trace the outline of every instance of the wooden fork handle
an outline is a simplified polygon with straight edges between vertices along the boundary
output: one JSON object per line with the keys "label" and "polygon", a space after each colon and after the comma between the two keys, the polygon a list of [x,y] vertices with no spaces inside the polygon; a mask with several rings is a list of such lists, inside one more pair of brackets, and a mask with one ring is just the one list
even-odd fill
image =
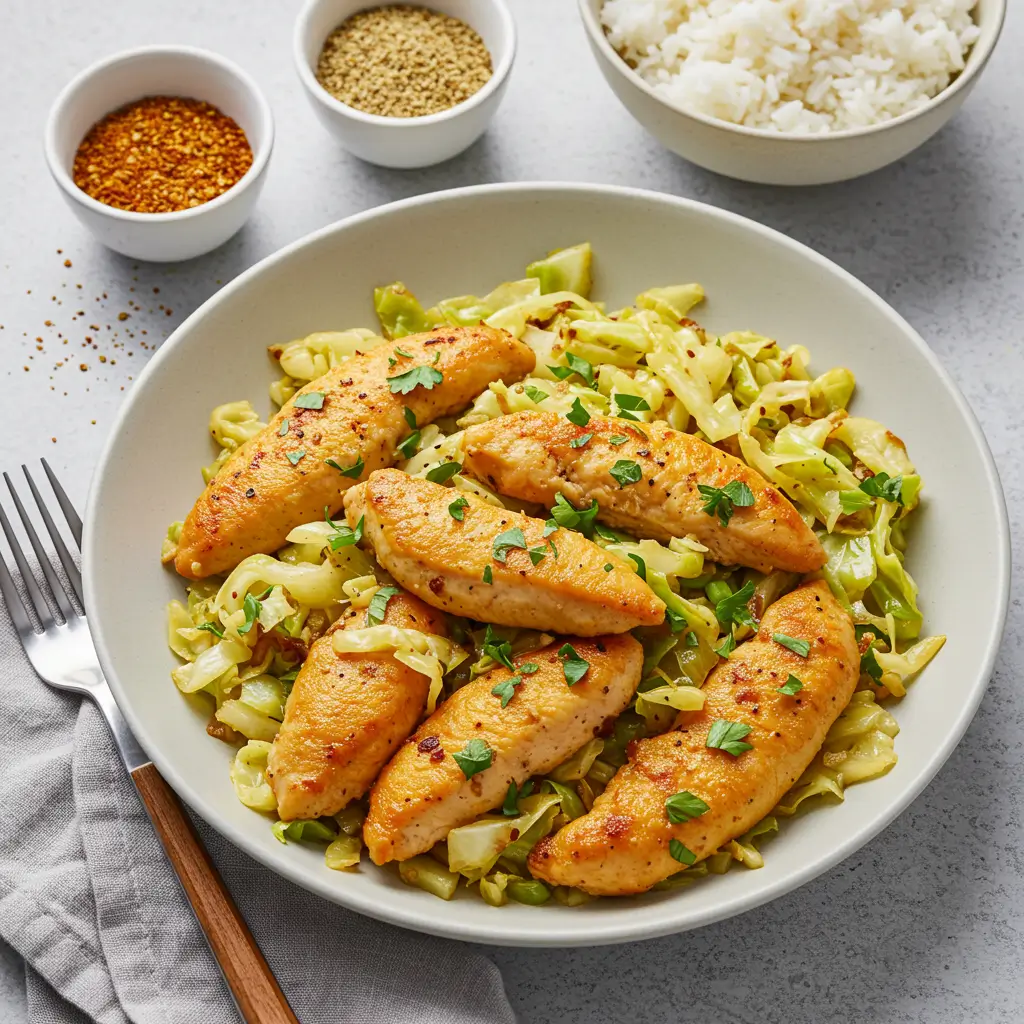
{"label": "wooden fork handle", "polygon": [[180,801],[151,762],[135,769],[131,774],[153,823],[245,1021],[249,1024],[298,1024],[298,1021]]}

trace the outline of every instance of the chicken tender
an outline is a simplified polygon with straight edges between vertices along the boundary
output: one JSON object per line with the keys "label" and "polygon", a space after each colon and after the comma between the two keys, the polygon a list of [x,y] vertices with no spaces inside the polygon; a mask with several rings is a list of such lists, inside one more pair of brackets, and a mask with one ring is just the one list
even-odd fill
{"label": "chicken tender", "polygon": [[[583,429],[550,412],[520,412],[470,427],[466,430],[464,470],[507,496],[551,506],[558,492],[579,508],[598,501],[600,520],[639,537],[664,541],[692,534],[709,549],[715,562],[749,566],[766,573],[776,568],[803,574],[820,568],[827,560],[823,548],[791,503],[755,470],[702,440],[659,423],[639,425],[619,419],[593,416]],[[753,506],[736,506],[727,526],[703,509],[707,502],[697,485],[721,488],[734,481],[743,481],[755,496]],[[638,464],[641,479],[624,485],[609,472],[619,460]],[[594,436],[578,449],[569,443],[586,433]]]}
{"label": "chicken tender", "polygon": [[[387,765],[371,791],[369,813],[364,824],[364,840],[375,863],[404,860],[428,850],[454,828],[501,804],[511,781],[519,785],[531,776],[550,771],[596,735],[607,718],[619,714],[629,702],[640,679],[643,657],[641,645],[629,635],[612,635],[594,639],[568,638],[580,657],[590,664],[581,681],[567,686],[563,660],[557,653],[564,639],[518,658],[512,697],[503,709],[502,696],[492,691],[514,675],[501,666],[459,689],[425,722]],[[491,764],[469,779],[453,756],[478,739],[491,751]]]}
{"label": "chicken tender", "polygon": [[[266,428],[239,448],[227,461],[191,509],[182,529],[174,566],[181,575],[194,579],[228,571],[249,555],[276,551],[294,526],[323,518],[325,507],[336,512],[347,489],[374,470],[397,462],[396,445],[409,431],[403,409],[411,409],[420,425],[462,408],[493,380],[517,381],[533,369],[536,360],[530,348],[506,332],[481,326],[439,329],[386,344],[348,360],[301,389],[273,418]],[[392,393],[389,381],[418,368],[416,380],[405,378],[408,394]]]}
{"label": "chicken tender", "polygon": [[[550,883],[578,887],[597,896],[641,893],[687,866],[671,853],[670,844],[685,861],[698,862],[750,828],[768,814],[814,759],[828,730],[852,696],[859,677],[859,657],[852,621],[822,581],[806,584],[770,606],[755,637],[742,644],[712,672],[705,685],[706,705],[700,712],[681,712],[671,732],[634,743],[628,760],[587,813],[536,845],[527,863],[534,876]],[[751,726],[743,741],[753,747],[734,756],[727,750],[707,747],[709,731],[717,720]],[[691,794],[709,806],[705,812],[677,825],[670,822],[665,800],[679,793]],[[772,638],[781,636],[806,641],[811,646],[805,659]],[[803,686],[792,696],[778,692],[792,674]]]}
{"label": "chicken tender", "polygon": [[448,508],[460,493],[397,470],[381,470],[345,495],[346,514],[351,527],[364,518],[364,533],[381,565],[404,587],[437,609],[485,622],[588,636],[624,632],[635,627],[663,622],[665,605],[632,568],[574,531],[560,529],[545,539],[545,522],[491,505],[469,494],[460,520],[453,517]]}
{"label": "chicken tender", "polygon": [[[430,679],[397,661],[391,653],[335,653],[330,632],[316,641],[297,675],[282,724],[269,755],[267,777],[276,795],[281,819],[290,820],[334,814],[367,791],[386,762],[417,725],[426,706]],[[396,594],[388,601],[384,622],[389,625],[447,637],[445,618],[409,594]],[[357,629],[367,625],[365,608],[343,620],[336,628]]]}

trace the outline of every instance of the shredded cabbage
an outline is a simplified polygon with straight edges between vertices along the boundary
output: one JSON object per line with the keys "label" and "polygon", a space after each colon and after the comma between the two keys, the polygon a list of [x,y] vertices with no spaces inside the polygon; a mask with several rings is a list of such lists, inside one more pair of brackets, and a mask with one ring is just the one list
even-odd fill
{"label": "shredded cabbage", "polygon": [[277,811],[276,798],[266,778],[267,763],[272,743],[259,740],[250,740],[236,753],[231,766],[230,777],[237,796],[242,803],[255,810],[265,812]]}

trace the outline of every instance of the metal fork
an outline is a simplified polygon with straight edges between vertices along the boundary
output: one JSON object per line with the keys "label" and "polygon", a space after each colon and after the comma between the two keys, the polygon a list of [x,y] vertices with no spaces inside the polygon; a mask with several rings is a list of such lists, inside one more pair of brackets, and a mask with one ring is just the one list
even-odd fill
{"label": "metal fork", "polygon": [[[0,594],[35,672],[52,687],[86,696],[96,703],[107,722],[117,748],[135,784],[244,1019],[249,1024],[295,1024],[299,1023],[181,804],[133,736],[103,676],[88,629],[80,573],[27,467],[22,466],[27,484],[70,586],[64,586],[8,473],[2,474],[42,573],[41,579],[34,575],[8,518],[0,504],[0,527],[6,537],[28,598],[23,601],[8,566],[0,555]],[[42,465],[74,540],[81,550],[82,522],[45,458]],[[33,614],[42,630],[32,624]]]}

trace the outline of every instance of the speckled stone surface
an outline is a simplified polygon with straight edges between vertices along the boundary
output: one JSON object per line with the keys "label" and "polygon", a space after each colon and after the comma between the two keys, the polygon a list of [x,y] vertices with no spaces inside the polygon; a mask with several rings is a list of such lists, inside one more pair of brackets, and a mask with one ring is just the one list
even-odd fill
{"label": "speckled stone surface", "polygon": [[[272,250],[328,222],[393,199],[442,188],[500,180],[561,179],[628,184],[690,196],[761,220],[822,251],[868,283],[914,324],[953,374],[981,419],[1003,476],[1019,565],[1024,555],[1024,488],[1020,436],[1024,364],[1024,176],[1020,166],[1024,147],[1024,14],[1014,8],[993,61],[964,109],[950,126],[904,162],[860,181],[812,190],[787,191],[735,183],[698,170],[659,148],[619,106],[590,60],[571,0],[512,0],[522,34],[509,95],[489,134],[462,157],[424,172],[382,171],[347,156],[315,124],[290,65],[290,32],[296,4],[185,0],[169,4],[56,0],[6,5],[0,37],[0,80],[5,140],[0,170],[0,371],[5,407],[0,442],[4,465],[41,454],[49,455],[77,501],[84,502],[92,466],[122,395],[154,345],[215,289]],[[1024,621],[1018,572],[1006,635],[991,687],[963,742],[928,790],[883,834],[832,872],[768,906],[696,933],[625,947],[575,951],[485,950],[503,969],[510,999],[524,1022],[732,1020],[760,1024],[1017,1021],[1024,1019],[1024,873],[1020,806],[1024,797]],[[42,161],[41,136],[46,111],[62,82],[92,61],[129,45],[186,42],[214,49],[242,63],[262,85],[277,115],[278,139],[264,196],[252,223],[218,253],[175,268],[137,266],[97,247],[64,209]],[[0,948],[0,1021],[24,1020],[20,964]],[[253,869],[219,841],[213,848],[230,884],[251,881]],[[80,347],[86,335],[97,339],[98,349]]]}

